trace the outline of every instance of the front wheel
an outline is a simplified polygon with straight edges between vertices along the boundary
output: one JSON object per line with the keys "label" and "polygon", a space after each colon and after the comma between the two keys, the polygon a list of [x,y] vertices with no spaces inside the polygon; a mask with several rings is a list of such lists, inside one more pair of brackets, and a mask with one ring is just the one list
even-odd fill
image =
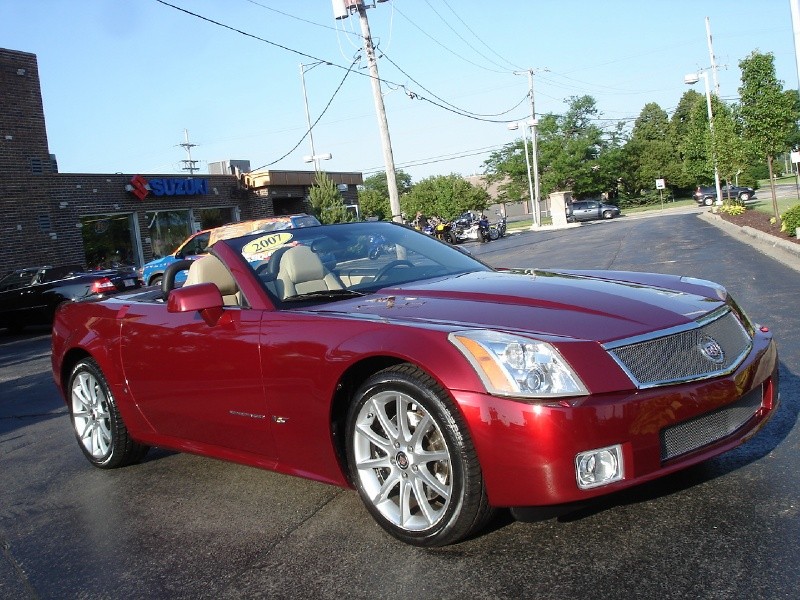
{"label": "front wheel", "polygon": [[713,198],[709,197],[705,197],[707,198],[704,198],[703,203],[705,206],[711,206],[713,203]]}
{"label": "front wheel", "polygon": [[392,367],[373,375],[359,389],[349,410],[347,428],[347,458],[352,481],[373,518],[389,533],[403,542],[419,546],[441,546],[462,540],[482,527],[491,514],[477,456],[462,417],[446,393],[432,378],[416,367],[407,364]]}
{"label": "front wheel", "polygon": [[115,468],[139,462],[148,451],[148,447],[140,444],[131,439],[103,374],[95,361],[88,358],[79,362],[74,368],[70,377],[68,389],[70,394],[70,415],[74,431],[81,449],[88,460],[94,465],[101,468]]}
{"label": "front wheel", "polygon": [[606,212],[605,210],[602,214],[603,219],[610,219],[614,216],[613,215],[612,211],[608,210]]}
{"label": "front wheel", "polygon": [[750,200],[750,194],[745,192],[745,193],[740,194],[739,199],[744,202],[746,202]]}

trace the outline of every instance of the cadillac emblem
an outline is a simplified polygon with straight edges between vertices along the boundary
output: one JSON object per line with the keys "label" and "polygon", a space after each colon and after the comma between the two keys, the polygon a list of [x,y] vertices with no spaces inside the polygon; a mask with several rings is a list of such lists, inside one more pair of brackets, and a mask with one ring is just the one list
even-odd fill
{"label": "cadillac emblem", "polygon": [[702,336],[698,342],[698,347],[702,355],[707,359],[715,364],[722,364],[726,358],[723,350],[719,343],[713,338],[709,336]]}

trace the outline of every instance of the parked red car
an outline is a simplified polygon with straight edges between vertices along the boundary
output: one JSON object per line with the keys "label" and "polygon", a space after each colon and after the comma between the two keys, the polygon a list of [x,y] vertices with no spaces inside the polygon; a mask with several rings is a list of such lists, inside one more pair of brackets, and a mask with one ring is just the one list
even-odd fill
{"label": "parked red car", "polygon": [[[410,544],[433,546],[456,542],[480,529],[497,507],[510,507],[515,515],[525,515],[531,508],[580,503],[669,474],[732,449],[753,435],[778,407],[777,350],[768,329],[751,322],[721,285],[691,278],[631,272],[495,270],[454,247],[398,224],[369,222],[312,227],[217,240],[208,255],[191,263],[188,279],[180,289],[148,289],[95,302],[66,305],[59,310],[53,330],[53,374],[67,404],[79,446],[91,463],[105,469],[138,462],[152,445],[198,453],[356,489],[373,517],[391,534]],[[369,238],[380,234],[391,251],[369,259]]]}

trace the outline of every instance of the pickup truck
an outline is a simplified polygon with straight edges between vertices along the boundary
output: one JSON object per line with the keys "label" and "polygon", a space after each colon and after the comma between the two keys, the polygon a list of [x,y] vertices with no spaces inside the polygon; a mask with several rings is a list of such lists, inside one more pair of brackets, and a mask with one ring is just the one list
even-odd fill
{"label": "pickup truck", "polygon": [[[755,189],[748,187],[721,185],[721,191],[723,200],[727,198],[735,198],[743,202],[747,202],[755,199]],[[696,202],[701,205],[710,206],[717,200],[717,195],[715,186],[698,186],[693,195]]]}
{"label": "pickup truck", "polygon": [[604,203],[598,200],[579,200],[566,205],[567,217],[567,221],[581,221],[599,219],[610,219],[620,215],[620,209],[614,205]]}

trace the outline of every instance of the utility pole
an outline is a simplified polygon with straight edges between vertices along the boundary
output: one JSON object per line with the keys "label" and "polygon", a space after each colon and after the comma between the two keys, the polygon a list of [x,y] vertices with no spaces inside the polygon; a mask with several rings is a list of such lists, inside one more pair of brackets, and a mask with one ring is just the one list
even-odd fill
{"label": "utility pole", "polygon": [[719,98],[720,94],[719,80],[718,82],[716,59],[713,50],[712,38],[710,26],[710,18],[706,16],[705,20],[707,36],[707,41],[710,58],[710,68],[712,72],[714,89],[714,92]]}
{"label": "utility pole", "polygon": [[[538,161],[538,142],[537,127],[538,123],[536,118],[534,90],[534,78],[535,70],[531,68],[524,71],[514,71],[514,74],[520,75],[527,73],[529,82],[529,92],[531,119],[529,124],[531,128],[531,145],[532,159],[533,181],[533,227],[539,227],[541,224],[541,216],[540,191]],[[528,159],[526,148],[526,162]]]}
{"label": "utility pole", "polygon": [[197,160],[192,160],[191,152],[191,148],[197,145],[189,142],[188,129],[184,129],[185,141],[178,145],[185,149],[187,153],[187,159],[182,160],[183,165],[182,170],[189,171],[190,175],[193,175],[195,171],[199,171],[199,167],[196,166],[198,162]]}
{"label": "utility pole", "polygon": [[357,6],[362,33],[364,40],[364,47],[368,64],[373,94],[381,138],[384,160],[386,167],[386,173],[392,218],[396,222],[402,222],[402,218],[392,149],[387,119],[383,99],[374,48],[369,27],[365,5],[360,1]]}
{"label": "utility pole", "polygon": [[[402,222],[402,218],[392,148],[376,59],[366,11],[367,7],[363,0],[332,0],[335,19],[346,18],[354,10],[358,11],[364,44],[364,48],[369,70],[373,95],[378,121],[386,170],[387,183],[392,217],[395,222]],[[386,0],[377,0],[381,2]]]}

